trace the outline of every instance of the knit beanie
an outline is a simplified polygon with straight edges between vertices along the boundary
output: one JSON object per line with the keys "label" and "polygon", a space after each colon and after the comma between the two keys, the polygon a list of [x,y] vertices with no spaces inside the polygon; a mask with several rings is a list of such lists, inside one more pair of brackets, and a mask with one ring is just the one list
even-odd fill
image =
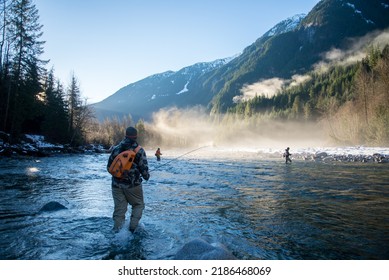
{"label": "knit beanie", "polygon": [[126,137],[132,139],[136,139],[137,137],[137,130],[133,127],[128,127],[126,130]]}

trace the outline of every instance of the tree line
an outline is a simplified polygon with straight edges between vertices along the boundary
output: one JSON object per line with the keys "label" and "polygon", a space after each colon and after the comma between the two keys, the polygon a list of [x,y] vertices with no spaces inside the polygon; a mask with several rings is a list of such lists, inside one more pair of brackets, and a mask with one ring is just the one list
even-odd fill
{"label": "tree line", "polygon": [[13,140],[23,133],[44,134],[48,140],[60,143],[69,143],[73,145],[81,144],[85,138],[85,123],[91,116],[91,112],[82,99],[76,75],[72,75],[70,84],[65,88],[59,80],[55,78],[53,69],[49,70],[45,68],[48,62],[40,58],[44,51],[44,43],[41,39],[43,26],[39,22],[39,16],[37,8],[31,0],[0,0],[0,14],[1,18],[0,37],[0,96],[1,100],[0,111],[0,130],[9,134]]}

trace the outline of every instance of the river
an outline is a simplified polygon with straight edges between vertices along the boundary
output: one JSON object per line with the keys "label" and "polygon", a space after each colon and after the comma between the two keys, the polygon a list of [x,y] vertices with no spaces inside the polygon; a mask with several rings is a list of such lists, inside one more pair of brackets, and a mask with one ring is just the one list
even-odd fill
{"label": "river", "polygon": [[[137,234],[133,235],[126,230],[116,233],[112,232],[112,216],[113,204],[110,185],[110,177],[105,168],[108,154],[54,156],[43,158],[0,158],[0,259],[46,260],[115,259],[172,259],[177,251],[186,243],[199,237],[211,243],[221,243],[240,260],[267,259],[319,260],[324,259],[389,259],[389,165],[374,163],[331,163],[297,160],[287,166],[282,159],[240,155],[211,157],[191,155],[175,158],[180,154],[166,151],[161,162],[157,162],[154,157],[149,157],[151,179],[144,186],[146,208]],[[40,212],[41,207],[52,200],[64,205],[68,209],[52,212]]]}

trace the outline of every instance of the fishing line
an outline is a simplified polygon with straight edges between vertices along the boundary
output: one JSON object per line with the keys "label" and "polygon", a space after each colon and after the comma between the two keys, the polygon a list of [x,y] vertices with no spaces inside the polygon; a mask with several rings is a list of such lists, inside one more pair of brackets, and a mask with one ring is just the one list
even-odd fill
{"label": "fishing line", "polygon": [[150,170],[151,171],[149,172],[154,171],[172,162],[173,161],[177,160],[177,159],[189,154],[190,154],[198,150],[211,146],[212,145],[205,145],[207,146],[203,146],[190,151],[186,153],[172,159]]}

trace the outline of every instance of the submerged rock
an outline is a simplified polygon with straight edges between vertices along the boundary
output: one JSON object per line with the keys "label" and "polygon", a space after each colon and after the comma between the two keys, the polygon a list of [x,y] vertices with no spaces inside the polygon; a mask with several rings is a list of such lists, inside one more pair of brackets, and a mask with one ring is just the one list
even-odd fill
{"label": "submerged rock", "polygon": [[198,238],[191,241],[185,244],[176,254],[174,258],[176,260],[233,260],[237,258],[230,252],[221,244],[217,243],[217,244],[213,243],[211,244],[202,239]]}
{"label": "submerged rock", "polygon": [[320,160],[324,159],[328,157],[328,154],[325,152],[318,152],[320,153],[316,153],[313,157],[314,160]]}
{"label": "submerged rock", "polygon": [[40,212],[44,212],[57,211],[67,209],[67,207],[66,207],[60,203],[55,201],[51,201],[51,202],[45,204],[40,210]]}

